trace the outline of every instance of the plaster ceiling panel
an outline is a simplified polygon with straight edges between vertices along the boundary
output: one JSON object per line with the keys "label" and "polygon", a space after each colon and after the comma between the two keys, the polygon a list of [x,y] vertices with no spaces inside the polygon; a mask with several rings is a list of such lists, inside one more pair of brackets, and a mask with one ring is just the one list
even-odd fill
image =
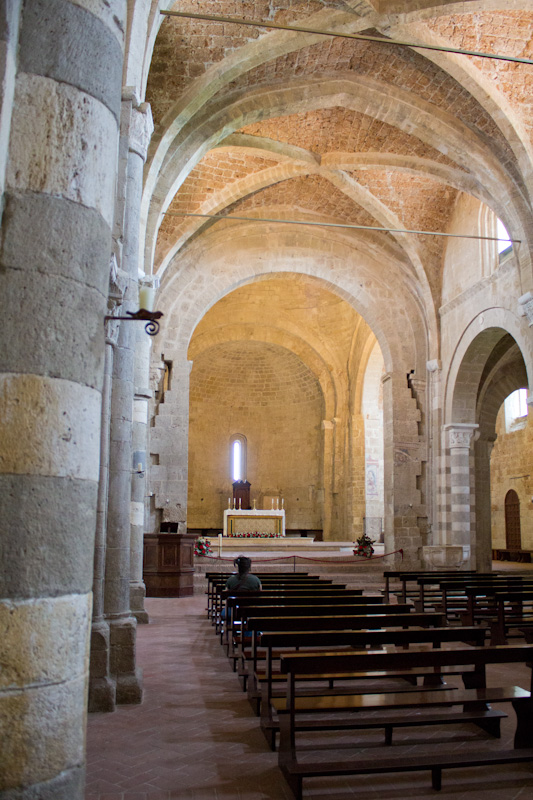
{"label": "plaster ceiling panel", "polygon": [[273,139],[280,142],[301,147],[314,153],[320,155],[330,152],[342,152],[357,153],[368,152],[391,153],[428,159],[455,167],[455,162],[414,136],[408,134],[393,126],[375,119],[368,115],[337,106],[330,108],[289,115],[270,119],[244,127],[239,132]]}
{"label": "plaster ceiling panel", "polygon": [[[267,35],[267,29],[174,17],[165,17],[158,34],[153,56],[147,90],[147,94],[155,121],[159,122],[175,101],[197,77],[245,44],[258,40]],[[242,2],[234,0],[180,0],[179,3],[169,4],[169,10],[260,20],[268,20],[281,24],[289,24],[304,20],[316,12],[326,9],[347,9],[346,3],[342,0],[246,0]]]}
{"label": "plaster ceiling panel", "polygon": [[[425,23],[428,28],[448,41],[452,47],[533,59],[533,13],[510,9],[505,11],[478,12],[474,14],[457,14],[430,19]],[[504,95],[513,108],[520,116],[528,129],[529,136],[533,138],[533,68],[528,65],[489,59],[472,58],[473,63]]]}

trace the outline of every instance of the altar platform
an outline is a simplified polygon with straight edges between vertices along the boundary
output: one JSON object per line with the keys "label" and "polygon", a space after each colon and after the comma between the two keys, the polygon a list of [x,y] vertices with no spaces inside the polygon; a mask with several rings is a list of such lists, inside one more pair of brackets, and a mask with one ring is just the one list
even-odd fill
{"label": "altar platform", "polygon": [[[227,536],[208,537],[214,554],[223,557],[236,556],[240,554],[248,555],[252,553],[260,553],[270,558],[275,555],[286,556],[294,554],[301,555],[314,555],[322,554],[328,556],[353,555],[353,551],[356,546],[353,542],[345,541],[317,541],[312,537],[292,536],[288,534],[282,537],[272,538],[253,537],[249,538],[242,538]],[[374,543],[375,555],[382,555],[384,551],[384,543]]]}
{"label": "altar platform", "polygon": [[383,582],[383,570],[390,567],[385,564],[383,543],[376,543],[373,559],[365,559],[353,556],[354,544],[349,541],[314,541],[313,537],[288,536],[282,538],[270,539],[259,538],[241,539],[230,537],[208,537],[213,551],[210,557],[195,557],[195,592],[203,593],[207,590],[206,572],[220,571],[230,573],[236,571],[233,562],[238,555],[248,555],[252,560],[252,570],[263,571],[275,573],[285,571],[306,572],[335,580],[349,588],[374,587]]}

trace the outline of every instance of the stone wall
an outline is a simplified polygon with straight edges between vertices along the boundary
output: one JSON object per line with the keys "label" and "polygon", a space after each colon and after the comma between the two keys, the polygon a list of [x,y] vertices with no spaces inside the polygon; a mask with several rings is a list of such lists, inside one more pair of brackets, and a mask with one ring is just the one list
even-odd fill
{"label": "stone wall", "polygon": [[492,451],[491,460],[491,499],[492,543],[494,547],[506,548],[505,519],[505,496],[511,488],[517,493],[520,503],[521,536],[523,549],[533,549],[533,421],[529,414],[527,423],[523,427],[506,433],[503,406],[498,415],[496,426],[497,438]]}
{"label": "stone wall", "polygon": [[264,495],[282,494],[285,502],[287,529],[320,529],[322,525],[322,495],[321,487],[323,396],[316,378],[298,357],[281,347],[256,343],[230,343],[213,348],[198,357],[191,371],[190,398],[188,528],[221,528],[222,513],[232,492],[232,478],[230,472],[230,437],[241,433],[247,441],[247,473],[244,477],[251,483],[251,497],[261,509]]}

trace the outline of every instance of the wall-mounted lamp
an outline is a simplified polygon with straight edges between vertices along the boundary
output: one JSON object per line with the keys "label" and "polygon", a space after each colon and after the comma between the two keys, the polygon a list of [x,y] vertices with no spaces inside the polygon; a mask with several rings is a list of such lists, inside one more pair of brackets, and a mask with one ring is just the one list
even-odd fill
{"label": "wall-mounted lamp", "polygon": [[145,326],[145,330],[148,335],[153,336],[157,335],[160,329],[160,326],[158,321],[163,315],[161,311],[151,312],[141,307],[137,312],[126,312],[129,316],[105,316],[104,321],[113,320],[131,321],[134,320],[147,320],[147,324]]}
{"label": "wall-mounted lamp", "polygon": [[139,291],[139,303],[140,309],[136,312],[126,312],[127,316],[105,316],[104,321],[113,320],[120,320],[125,321],[138,320],[147,321],[145,328],[146,333],[151,336],[156,336],[160,329],[158,320],[162,318],[164,312],[158,311],[152,311],[155,297],[155,290],[159,284],[159,280],[153,279],[153,283],[141,283]]}

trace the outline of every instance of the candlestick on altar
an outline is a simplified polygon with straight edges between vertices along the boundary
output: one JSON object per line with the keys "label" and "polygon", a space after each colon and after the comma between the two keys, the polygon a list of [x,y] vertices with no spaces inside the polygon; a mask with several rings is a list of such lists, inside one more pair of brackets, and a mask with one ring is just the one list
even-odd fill
{"label": "candlestick on altar", "polygon": [[239,498],[239,509],[242,509],[242,498]]}
{"label": "candlestick on altar", "polygon": [[232,498],[228,497],[228,509],[231,509],[231,499]]}
{"label": "candlestick on altar", "polygon": [[279,497],[277,497],[276,500],[276,509],[279,510]]}
{"label": "candlestick on altar", "polygon": [[274,498],[272,498],[272,510],[274,510]]}
{"label": "candlestick on altar", "polygon": [[282,500],[282,510],[284,507],[284,497]]}

